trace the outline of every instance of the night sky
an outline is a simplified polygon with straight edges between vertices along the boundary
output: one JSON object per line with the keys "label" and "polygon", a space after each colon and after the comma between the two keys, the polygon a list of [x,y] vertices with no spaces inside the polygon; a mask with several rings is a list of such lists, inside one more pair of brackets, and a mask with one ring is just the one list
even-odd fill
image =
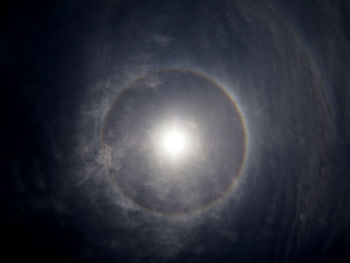
{"label": "night sky", "polygon": [[[311,262],[315,263],[350,262],[350,2],[346,0],[295,1],[221,0],[163,0],[146,1],[136,0],[82,1],[6,1],[0,4],[0,58],[1,88],[0,99],[2,167],[0,186],[0,250],[3,262],[172,262]],[[170,129],[183,136],[175,142],[185,144],[182,154],[165,152],[163,140]]]}

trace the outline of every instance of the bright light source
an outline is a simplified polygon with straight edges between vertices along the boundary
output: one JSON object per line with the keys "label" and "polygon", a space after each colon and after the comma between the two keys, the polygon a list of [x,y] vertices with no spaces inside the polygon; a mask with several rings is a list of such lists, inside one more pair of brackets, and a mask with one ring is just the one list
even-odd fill
{"label": "bright light source", "polygon": [[183,152],[185,148],[186,140],[184,133],[179,130],[175,128],[173,128],[173,129],[165,133],[162,143],[165,151],[173,156],[178,155]]}

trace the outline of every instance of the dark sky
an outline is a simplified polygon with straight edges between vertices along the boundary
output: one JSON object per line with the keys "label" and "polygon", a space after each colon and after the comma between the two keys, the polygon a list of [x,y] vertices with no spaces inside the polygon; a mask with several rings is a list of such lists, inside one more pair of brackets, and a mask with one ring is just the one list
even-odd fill
{"label": "dark sky", "polygon": [[[0,26],[1,122],[3,169],[1,173],[0,196],[1,254],[5,261],[66,262],[350,262],[350,256],[350,2],[345,0],[313,1],[200,1],[196,0],[156,1],[6,1],[1,3]],[[241,175],[231,191],[217,203],[199,212],[178,216],[154,213],[134,204],[114,184],[106,171],[106,155],[101,146],[101,138],[105,118],[120,91],[141,76],[168,69],[175,69],[198,73],[218,83],[237,102],[246,126],[247,152]],[[198,92],[198,103],[208,114],[218,111],[220,104],[201,102],[211,94],[204,88]],[[225,154],[225,162],[213,171],[218,173],[230,165],[230,153],[218,150],[218,154]],[[130,104],[136,113],[135,118],[143,116],[141,106]],[[216,123],[226,123],[221,113]],[[199,193],[207,193],[209,187],[201,187]],[[128,165],[134,165],[130,157]]]}

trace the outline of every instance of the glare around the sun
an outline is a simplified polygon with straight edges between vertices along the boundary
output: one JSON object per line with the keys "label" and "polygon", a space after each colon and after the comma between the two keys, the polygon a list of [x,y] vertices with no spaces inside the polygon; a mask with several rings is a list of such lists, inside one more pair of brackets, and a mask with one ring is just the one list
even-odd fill
{"label": "glare around the sun", "polygon": [[181,131],[175,128],[165,132],[162,139],[162,144],[165,151],[169,154],[173,155],[173,156],[181,154],[185,150],[186,142],[186,138],[185,134]]}

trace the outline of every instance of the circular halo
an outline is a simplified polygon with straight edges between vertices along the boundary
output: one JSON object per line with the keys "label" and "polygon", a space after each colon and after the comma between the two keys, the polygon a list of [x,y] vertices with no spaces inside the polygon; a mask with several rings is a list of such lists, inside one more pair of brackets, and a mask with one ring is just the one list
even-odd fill
{"label": "circular halo", "polygon": [[238,106],[230,95],[216,82],[204,75],[197,72],[179,69],[159,70],[140,77],[133,81],[125,88],[119,92],[115,100],[105,117],[102,130],[101,141],[104,152],[105,167],[113,182],[126,198],[139,207],[155,213],[170,215],[181,215],[197,212],[209,207],[221,200],[233,187],[240,175],[245,161],[247,139],[246,130],[242,116]]}

